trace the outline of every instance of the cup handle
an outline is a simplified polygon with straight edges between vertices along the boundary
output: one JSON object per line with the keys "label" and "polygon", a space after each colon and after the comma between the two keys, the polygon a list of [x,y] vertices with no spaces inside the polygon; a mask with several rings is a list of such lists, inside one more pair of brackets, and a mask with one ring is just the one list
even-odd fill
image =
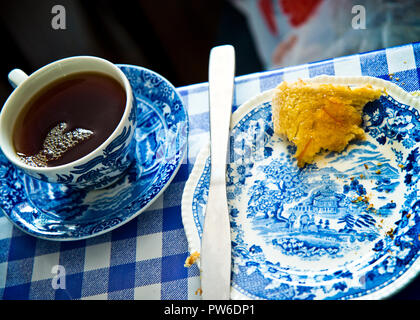
{"label": "cup handle", "polygon": [[13,69],[13,70],[9,72],[8,77],[9,83],[13,86],[11,87],[15,88],[28,78],[28,76],[26,73],[19,69]]}

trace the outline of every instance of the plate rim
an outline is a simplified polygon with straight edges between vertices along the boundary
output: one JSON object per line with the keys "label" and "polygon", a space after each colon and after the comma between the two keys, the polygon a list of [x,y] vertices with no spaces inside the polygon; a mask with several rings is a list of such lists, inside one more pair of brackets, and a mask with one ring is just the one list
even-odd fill
{"label": "plate rim", "polygon": [[[182,197],[181,213],[190,253],[195,251],[200,252],[201,242],[198,232],[197,232],[192,213],[192,203],[194,196],[194,192],[206,163],[210,155],[209,153],[210,143],[207,144],[201,148],[196,158],[193,168],[185,185]],[[349,85],[358,85],[369,84],[375,87],[383,89],[387,95],[391,95],[396,101],[414,108],[420,112],[420,98],[414,96],[405,90],[393,83],[382,79],[369,76],[350,76],[352,77],[321,75],[315,77],[302,79],[304,82]],[[405,288],[414,278],[420,274],[420,254],[408,269],[401,275],[390,283],[376,290],[367,290],[368,293],[360,296],[350,295],[346,298],[340,300],[354,300],[385,299],[397,293]],[[250,98],[243,103],[233,112],[231,120],[231,128],[235,126],[247,113],[258,105],[271,100],[272,95],[276,89],[272,88],[262,92]],[[253,299],[260,300],[263,298],[255,297],[250,297],[241,292],[231,285],[231,299]],[[200,268],[200,259],[196,263]]]}
{"label": "plate rim", "polygon": [[[124,67],[148,72],[162,79],[174,92],[182,103],[182,108],[185,114],[186,128],[186,137],[184,145],[178,150],[182,149],[177,166],[176,166],[167,182],[155,196],[142,208],[124,220],[117,224],[95,233],[79,237],[65,237],[61,238],[58,236],[44,236],[25,229],[15,222],[0,205],[0,211],[13,225],[23,232],[36,238],[44,240],[68,242],[73,241],[83,240],[99,236],[114,230],[129,222],[146,210],[158,199],[171,183],[179,170],[186,156],[188,148],[188,139],[190,127],[188,112],[181,96],[173,84],[164,77],[156,72],[144,67],[128,64],[114,64],[119,68]],[[133,90],[133,97],[136,99],[136,95]],[[19,170],[15,168],[14,170]]]}

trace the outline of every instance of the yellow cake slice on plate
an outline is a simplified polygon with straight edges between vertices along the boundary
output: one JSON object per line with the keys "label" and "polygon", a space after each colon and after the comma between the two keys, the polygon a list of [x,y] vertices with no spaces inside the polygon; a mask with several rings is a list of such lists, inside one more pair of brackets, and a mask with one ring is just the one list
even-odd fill
{"label": "yellow cake slice on plate", "polygon": [[378,99],[382,94],[381,90],[368,85],[353,87],[343,85],[321,84],[311,83],[301,80],[291,83],[283,82],[275,89],[272,101],[272,115],[275,134],[286,135],[289,141],[293,142],[297,148],[295,155],[299,167],[303,167],[307,163],[312,163],[316,154],[322,150],[326,150],[339,152],[343,151],[351,140],[365,138],[365,131],[361,128],[363,107],[367,103]]}

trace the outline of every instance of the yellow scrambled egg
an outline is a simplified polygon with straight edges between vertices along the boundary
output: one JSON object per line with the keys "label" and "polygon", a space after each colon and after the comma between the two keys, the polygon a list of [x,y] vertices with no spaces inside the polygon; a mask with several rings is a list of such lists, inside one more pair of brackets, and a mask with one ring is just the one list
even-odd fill
{"label": "yellow scrambled egg", "polygon": [[373,88],[369,85],[351,88],[343,85],[319,84],[308,83],[300,80],[293,83],[283,82],[276,88],[272,101],[272,110],[274,129],[275,133],[287,136],[288,140],[294,143],[297,148],[295,155],[299,167],[303,167],[307,163],[312,163],[316,154],[323,150],[341,152],[352,139],[365,139],[364,131],[361,127],[363,106],[367,103],[378,99],[381,95],[381,90]]}

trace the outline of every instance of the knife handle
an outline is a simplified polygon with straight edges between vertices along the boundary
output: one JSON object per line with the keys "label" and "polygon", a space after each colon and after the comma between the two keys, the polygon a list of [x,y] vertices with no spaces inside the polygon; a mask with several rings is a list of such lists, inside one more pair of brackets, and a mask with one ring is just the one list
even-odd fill
{"label": "knife handle", "polygon": [[211,175],[211,179],[220,183],[225,182],[225,173],[227,161],[227,152],[231,119],[233,96],[233,91],[235,68],[235,54],[233,46],[229,45],[214,47],[210,52],[209,73],[209,77],[210,135]]}

